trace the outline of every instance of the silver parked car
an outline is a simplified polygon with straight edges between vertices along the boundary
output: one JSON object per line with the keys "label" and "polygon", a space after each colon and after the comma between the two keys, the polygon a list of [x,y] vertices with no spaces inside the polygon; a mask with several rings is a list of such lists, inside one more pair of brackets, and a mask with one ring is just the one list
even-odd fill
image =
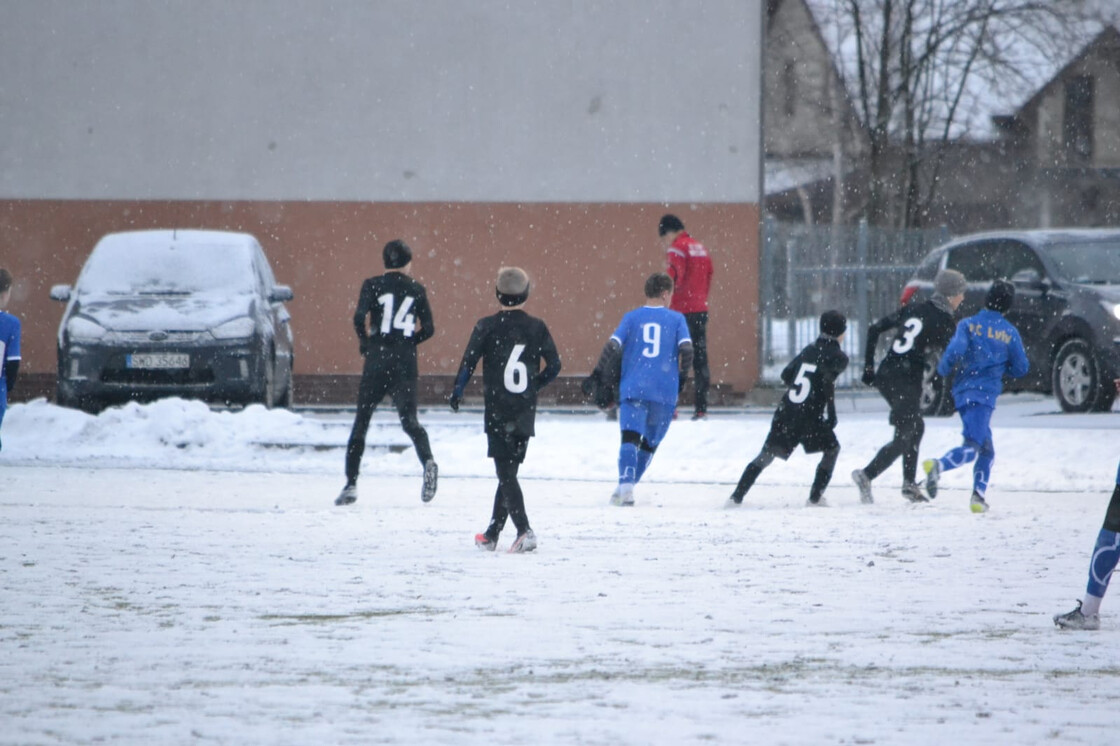
{"label": "silver parked car", "polygon": [[95,245],[74,286],[56,285],[50,291],[51,298],[67,303],[58,331],[57,403],[94,412],[111,403],[174,396],[229,403],[259,402],[269,406],[289,406],[292,398],[293,341],[289,314],[283,303],[294,298],[291,288],[277,284],[262,248],[253,236],[242,233],[196,230],[151,230],[108,234]]}

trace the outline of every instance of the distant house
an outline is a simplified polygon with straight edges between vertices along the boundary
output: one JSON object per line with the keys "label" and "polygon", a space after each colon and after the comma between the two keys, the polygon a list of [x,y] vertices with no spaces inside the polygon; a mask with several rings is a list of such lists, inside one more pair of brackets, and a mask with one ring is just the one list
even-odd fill
{"label": "distant house", "polygon": [[1012,115],[994,118],[1009,156],[1017,162],[1021,177],[1017,189],[1017,203],[1009,213],[1014,225],[1030,227],[1120,225],[1120,31],[1111,26],[1106,28]]}
{"label": "distant house", "polygon": [[867,149],[867,136],[836,69],[835,61],[805,0],[768,0],[764,60],[763,105],[765,206],[767,213],[784,222],[815,223],[830,222],[835,209],[843,216],[844,182],[860,167]]}
{"label": "distant house", "polygon": [[[1009,227],[1120,225],[1120,31],[1108,25],[1011,115],[994,115],[1002,104],[993,100],[994,133],[984,138],[932,143],[921,168],[922,189],[935,195],[920,215],[920,226],[945,226],[952,234]],[[766,213],[782,222],[806,223],[851,223],[859,212],[867,175],[868,135],[839,76],[836,54],[815,16],[813,0],[768,0],[764,64],[764,184]],[[887,157],[902,158],[901,151]]]}

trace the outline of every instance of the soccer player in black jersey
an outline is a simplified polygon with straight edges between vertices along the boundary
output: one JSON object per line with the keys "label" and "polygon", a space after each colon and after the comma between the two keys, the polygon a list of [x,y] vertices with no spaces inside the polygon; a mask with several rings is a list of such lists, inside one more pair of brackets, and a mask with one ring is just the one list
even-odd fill
{"label": "soccer player in black jersey", "polygon": [[781,379],[788,388],[775,411],[769,433],[759,454],[745,468],[728,502],[730,506],[739,505],[763,469],[770,465],[775,457],[786,460],[800,444],[807,453],[823,452],[810,491],[807,506],[824,506],[823,492],[830,481],[841,448],[834,431],[837,421],[834,401],[835,379],[846,369],[849,359],[839,346],[847,327],[846,318],[838,311],[828,310],[820,316],[820,334],[816,341],[805,347],[781,372]]}
{"label": "soccer player in black jersey", "polygon": [[411,277],[411,250],[403,240],[392,240],[383,249],[384,274],[367,279],[363,282],[353,320],[364,362],[358,394],[357,412],[346,451],[346,484],[336,500],[335,505],[349,505],[357,500],[357,481],[368,428],[374,410],[386,395],[390,395],[398,413],[402,427],[412,441],[423,468],[422,500],[427,503],[434,497],[437,485],[438,468],[432,454],[427,433],[417,419],[417,381],[418,375],[416,347],[434,334],[435,329],[431,310],[424,287]]}
{"label": "soccer player in black jersey", "polygon": [[521,268],[507,267],[499,270],[496,287],[497,298],[504,310],[479,320],[473,329],[461,362],[449,402],[451,409],[457,412],[465,388],[479,361],[483,361],[484,426],[488,442],[488,455],[494,461],[498,482],[490,524],[485,532],[475,535],[476,546],[493,552],[507,519],[512,519],[518,534],[509,551],[515,553],[533,551],[538,543],[527,517],[522,489],[518,481],[518,470],[525,457],[529,438],[533,437],[538,391],[556,378],[562,366],[555,344],[545,323],[521,310],[529,295],[530,283],[527,275]]}
{"label": "soccer player in black jersey", "polygon": [[[915,482],[920,444],[925,429],[920,409],[923,381],[927,355],[932,351],[939,356],[953,336],[956,324],[952,316],[963,300],[967,284],[964,276],[958,271],[947,269],[939,271],[934,281],[934,294],[926,301],[905,306],[869,326],[866,342],[862,381],[877,388],[890,406],[889,422],[894,428],[893,439],[881,448],[866,466],[853,472],[852,477],[860,492],[861,503],[872,504],[871,482],[901,456],[903,476],[902,496],[912,502],[923,502],[927,500]],[[879,335],[891,329],[895,330],[891,344],[876,373],[873,365]]]}

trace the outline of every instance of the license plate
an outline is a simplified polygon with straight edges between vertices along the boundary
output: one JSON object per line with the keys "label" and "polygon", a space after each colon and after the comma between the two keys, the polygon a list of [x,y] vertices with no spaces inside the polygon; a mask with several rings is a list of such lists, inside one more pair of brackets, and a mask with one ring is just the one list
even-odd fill
{"label": "license plate", "polygon": [[190,367],[190,358],[188,354],[182,353],[140,353],[127,356],[127,367],[133,369],[185,369]]}

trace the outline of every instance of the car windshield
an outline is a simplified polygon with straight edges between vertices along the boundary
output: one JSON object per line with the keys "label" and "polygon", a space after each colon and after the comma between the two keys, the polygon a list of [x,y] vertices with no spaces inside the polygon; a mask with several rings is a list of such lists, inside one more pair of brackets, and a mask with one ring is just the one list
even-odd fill
{"label": "car windshield", "polygon": [[249,251],[245,246],[217,244],[169,244],[129,242],[97,245],[78,280],[78,292],[86,294],[139,295],[187,295],[200,292],[219,292],[229,294],[252,293],[254,275]]}
{"label": "car windshield", "polygon": [[1087,242],[1056,243],[1048,246],[1050,255],[1057,267],[1060,276],[1072,282],[1084,284],[1120,285],[1120,238],[1115,239]]}

